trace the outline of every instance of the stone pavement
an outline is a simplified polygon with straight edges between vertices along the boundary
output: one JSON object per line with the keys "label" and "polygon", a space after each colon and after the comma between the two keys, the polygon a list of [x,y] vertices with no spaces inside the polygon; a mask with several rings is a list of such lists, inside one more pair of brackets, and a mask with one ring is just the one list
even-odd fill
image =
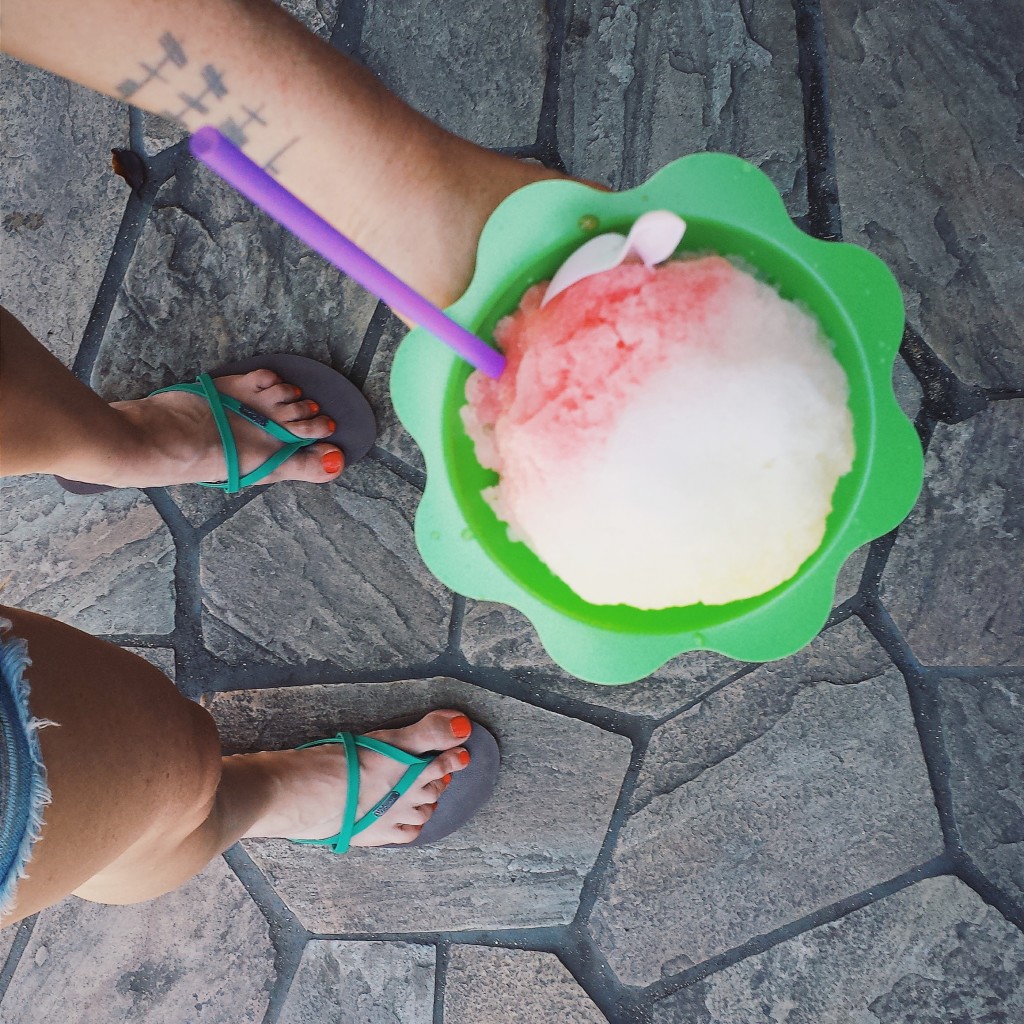
{"label": "stone pavement", "polygon": [[[113,909],[71,899],[0,935],[0,1018],[13,1022],[484,1024],[1013,1023],[1024,1019],[1024,360],[1021,50],[1024,16],[1017,1],[880,3],[870,0],[553,0],[520,5],[464,1],[292,0],[289,7],[425,112],[474,140],[617,186],[632,186],[672,157],[705,148],[736,152],[765,168],[809,232],[865,243],[887,260],[904,286],[909,320],[895,387],[927,446],[926,489],[908,521],[846,567],[828,627],[806,651],[779,663],[752,667],[706,652],[681,657],[636,685],[605,689],[576,682],[551,663],[518,613],[453,596],[422,567],[411,536],[423,464],[387,404],[387,370],[403,330],[389,314],[189,161],[173,127],[8,60],[3,63],[2,301],[104,396],[132,397],[230,357],[282,347],[332,361],[367,391],[383,428],[377,449],[331,488],[284,484],[231,498],[189,487],[73,498],[47,479],[23,478],[5,486],[3,597],[137,649],[213,710],[230,751],[281,746],[439,702],[465,708],[498,734],[504,771],[493,805],[466,830],[420,853],[358,851],[343,859],[276,841],[246,841],[177,892],[147,905]],[[131,188],[108,169],[114,146],[143,156],[146,177]]]}

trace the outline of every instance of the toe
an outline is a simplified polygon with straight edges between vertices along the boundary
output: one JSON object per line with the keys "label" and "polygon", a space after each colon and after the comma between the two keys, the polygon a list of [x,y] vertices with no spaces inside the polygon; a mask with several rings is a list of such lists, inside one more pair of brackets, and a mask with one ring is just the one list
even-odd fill
{"label": "toe", "polygon": [[398,816],[398,823],[404,825],[422,826],[427,822],[436,810],[436,803],[432,803],[403,809]]}
{"label": "toe", "polygon": [[301,389],[288,383],[282,382],[262,390],[259,395],[260,402],[277,406],[295,403],[301,396]]}
{"label": "toe", "polygon": [[344,455],[336,446],[323,444],[314,444],[297,452],[267,478],[268,483],[287,480],[294,480],[315,483],[327,483],[336,479],[344,467]]}
{"label": "toe", "polygon": [[267,369],[258,369],[241,376],[241,381],[246,386],[250,387],[256,392],[262,392],[277,385],[282,383],[282,379],[278,374],[271,370]]}
{"label": "toe", "polygon": [[436,759],[437,769],[443,771],[443,775],[449,775],[463,770],[468,767],[471,761],[471,754],[463,747],[458,747],[440,754]]}
{"label": "toe", "polygon": [[[463,770],[470,762],[471,758],[469,752],[463,747],[456,747],[437,756],[423,769],[418,781],[425,788],[439,782],[446,788],[452,773]],[[448,778],[448,782],[443,781]]]}
{"label": "toe", "polygon": [[403,824],[395,826],[393,838],[389,841],[396,843],[404,844],[413,842],[419,835],[422,830],[422,826]]}
{"label": "toe", "polygon": [[430,712],[414,724],[400,729],[379,731],[372,734],[379,737],[408,752],[420,755],[436,751],[448,751],[456,747],[467,739],[472,729],[472,723],[464,713],[453,709],[443,709]]}
{"label": "toe", "polygon": [[[330,436],[336,429],[336,422],[324,415],[318,415],[311,418],[299,418],[294,421],[289,420],[293,406],[286,406],[287,412],[282,417],[282,421],[289,431],[299,437],[306,438],[322,438]],[[295,406],[302,406],[306,403],[296,402]]]}
{"label": "toe", "polygon": [[288,424],[290,429],[292,424],[300,421],[311,420],[319,415],[321,406],[316,401],[309,399],[302,399],[287,405],[282,411],[281,422]]}
{"label": "toe", "polygon": [[445,773],[444,775],[429,782],[423,783],[419,791],[418,799],[424,802],[436,802],[448,787],[450,783],[451,777],[451,773]]}
{"label": "toe", "polygon": [[[448,772],[437,773],[443,770],[439,767],[435,767],[436,758],[424,771],[417,780],[415,785],[407,795],[409,800],[412,805],[436,804],[450,785],[452,774]],[[437,776],[426,779],[426,775]]]}

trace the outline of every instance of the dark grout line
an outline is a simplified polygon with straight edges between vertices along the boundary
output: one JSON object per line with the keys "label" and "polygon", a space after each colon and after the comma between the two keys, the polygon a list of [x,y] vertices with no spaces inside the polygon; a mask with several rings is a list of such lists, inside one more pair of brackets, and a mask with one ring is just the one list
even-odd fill
{"label": "dark grout line", "polygon": [[813,235],[828,240],[838,240],[843,237],[831,121],[827,61],[827,46],[820,0],[793,0],[798,47],[798,75],[802,89],[804,112],[804,138],[807,167],[808,225]]}
{"label": "dark grout line", "polygon": [[85,383],[89,384],[102,341],[119,292],[139,239],[155,203],[157,193],[175,174],[183,159],[189,159],[186,140],[152,157],[146,155],[143,143],[143,114],[131,106],[128,111],[129,123],[129,143],[132,152],[141,160],[145,170],[145,179],[140,189],[133,188],[130,192],[118,231],[72,369],[76,376]]}
{"label": "dark grout line", "polygon": [[359,349],[348,371],[347,376],[354,385],[360,389],[364,387],[380,340],[392,316],[391,309],[381,300],[375,308]]}
{"label": "dark grout line", "polygon": [[900,354],[906,362],[922,387],[923,409],[934,419],[950,424],[962,422],[986,408],[987,400],[984,390],[964,384],[909,325],[905,330],[900,347]]}
{"label": "dark grout line", "polygon": [[923,453],[926,457],[932,440],[937,422],[935,418],[926,408],[922,407],[914,421],[914,427],[918,434]]}
{"label": "dark grout line", "polygon": [[145,140],[145,112],[135,106],[129,106],[129,144],[132,151],[145,165],[145,194],[153,196],[180,170],[184,163],[191,159],[187,138],[173,144],[154,154],[149,154],[146,149]]}
{"label": "dark grout line", "polygon": [[1000,889],[987,879],[966,851],[955,853],[953,858],[955,875],[968,886],[987,904],[999,912],[1006,920],[1024,933],[1024,907],[1015,902]]}
{"label": "dark grout line", "polygon": [[144,649],[167,649],[172,648],[175,640],[175,632],[165,634],[138,634],[122,633],[94,634],[97,638],[120,647],[132,647]]}
{"label": "dark grout line", "polygon": [[181,693],[190,699],[198,701],[207,688],[206,667],[210,657],[204,646],[202,634],[202,596],[199,578],[199,534],[163,488],[149,488],[144,491],[167,526],[175,547],[174,585],[175,595],[175,628],[173,633],[175,656],[175,684]]}
{"label": "dark grout line", "polygon": [[144,113],[137,107],[130,105],[128,110],[129,118],[129,147],[145,161],[146,155],[144,136]]}
{"label": "dark grout line", "polygon": [[946,849],[953,858],[963,853],[962,840],[956,819],[950,782],[951,764],[945,747],[940,710],[940,697],[937,689],[924,673],[916,672],[905,676],[910,703],[931,786],[934,801]]}
{"label": "dark grout line", "polygon": [[1024,910],[983,875],[965,849],[957,820],[951,782],[953,766],[945,745],[944,732],[940,710],[942,697],[940,683],[943,678],[985,679],[1018,673],[1021,669],[1007,668],[1000,670],[981,667],[933,668],[922,666],[902,637],[884,605],[874,596],[869,596],[860,617],[904,676],[910,703],[948,856],[957,876],[1014,925],[1024,932]]}
{"label": "dark grout line", "polygon": [[447,973],[450,960],[450,943],[446,941],[439,941],[436,946],[435,977],[433,1000],[432,1024],[444,1024],[444,999],[447,980]]}
{"label": "dark grout line", "polygon": [[522,159],[530,159],[541,160],[545,152],[544,147],[537,143],[505,147],[487,147],[490,151],[496,154],[506,156]]}
{"label": "dark grout line", "polygon": [[1024,391],[1010,389],[1008,390],[986,389],[985,394],[989,402],[996,402],[1018,400],[1024,400]]}
{"label": "dark grout line", "polygon": [[888,533],[871,542],[860,584],[859,593],[862,598],[877,594],[882,575],[898,535],[899,526]]}
{"label": "dark grout line", "polygon": [[892,662],[904,675],[916,678],[923,677],[924,670],[887,611],[875,594],[866,594],[861,608],[858,613],[861,620],[887,654]]}
{"label": "dark grout line", "polygon": [[[770,662],[750,662],[710,686],[682,705],[663,716],[651,720],[652,731],[690,711],[695,707],[717,693],[732,685]],[[861,602],[861,595],[857,594],[835,607],[819,632],[818,636],[846,621],[858,612]]]}
{"label": "dark grout line", "polygon": [[336,20],[329,38],[329,43],[333,48],[361,62],[360,51],[366,12],[367,0],[340,0],[337,6]]}
{"label": "dark grout line", "polygon": [[604,954],[585,930],[577,926],[567,929],[565,936],[557,948],[552,950],[591,1000],[611,1024],[651,1024],[650,1004],[643,991],[620,983]]}
{"label": "dark grout line", "polygon": [[[208,672],[202,692],[208,695],[238,690],[285,689],[314,685],[370,684],[422,680],[440,676],[449,677],[489,692],[511,697],[536,708],[586,723],[611,733],[624,736],[634,742],[645,741],[660,722],[648,718],[589,704],[582,700],[547,690],[543,685],[530,685],[513,673],[504,670],[472,666],[460,655],[447,650],[431,661],[375,670],[351,670],[326,661],[311,661],[302,666],[244,661],[233,665],[226,664],[205,652],[213,672]],[[734,673],[727,682],[739,677]]]}
{"label": "dark grout line", "polygon": [[558,143],[558,124],[559,92],[561,83],[562,61],[572,6],[571,0],[553,0],[548,18],[549,38],[546,59],[545,79],[537,128],[535,152],[510,154],[519,156],[528,155],[540,160],[545,166],[566,173],[566,167],[560,155]]}
{"label": "dark grout line", "polygon": [[[630,79],[623,90],[624,139],[618,153],[618,164],[604,170],[603,182],[617,190],[638,187],[649,174],[650,138],[638,129],[638,125],[653,127],[655,88],[647,75],[656,71],[638,59],[638,55],[650,53],[652,32],[656,31],[655,14],[649,7],[637,4],[635,38],[629,58]],[[730,70],[730,91],[734,91],[734,79],[736,71],[734,65]],[[600,33],[600,23],[588,25],[588,30],[596,28]]]}
{"label": "dark grout line", "polygon": [[426,474],[421,470],[413,466],[382,448],[375,445],[369,453],[369,458],[383,466],[404,481],[420,491],[424,491],[426,480]]}
{"label": "dark grout line", "polygon": [[[516,673],[497,668],[473,665],[459,651],[452,657],[443,656],[427,666],[427,671],[452,677],[471,685],[520,700],[532,706],[594,725],[606,731],[625,736],[635,742],[646,741],[656,729],[759,668],[764,663],[747,663],[708,687],[683,705],[660,717],[654,717],[611,709],[551,690],[543,678],[526,682]],[[862,601],[858,594],[834,609],[820,632],[834,628],[858,613]]]}
{"label": "dark grout line", "polygon": [[21,921],[16,927],[16,934],[7,958],[0,972],[0,1004],[4,998],[10,983],[33,932],[38,919],[38,913]]}
{"label": "dark grout line", "polygon": [[466,598],[462,595],[453,592],[453,602],[452,615],[450,620],[447,653],[456,663],[461,655],[461,638],[466,606]]}
{"label": "dark grout line", "polygon": [[650,720],[597,705],[591,705],[582,700],[545,689],[542,683],[535,686],[526,683],[514,673],[495,668],[486,668],[470,665],[462,655],[457,658],[439,659],[435,667],[443,674],[493,693],[511,697],[536,708],[593,725],[604,731],[627,737],[635,742],[648,734],[654,728]]}
{"label": "dark grout line", "polygon": [[654,729],[650,726],[644,735],[634,740],[631,756],[605,836],[597,856],[586,876],[582,885],[576,914],[573,923],[581,928],[585,927],[596,902],[622,828],[633,814],[632,801]]}
{"label": "dark grout line", "polygon": [[275,972],[276,976],[262,1024],[275,1024],[279,1018],[310,934],[294,915],[259,869],[240,845],[236,843],[223,854],[224,859],[268,923],[271,943],[275,952]]}
{"label": "dark grout line", "polygon": [[698,982],[715,973],[768,950],[803,933],[836,921],[926,879],[953,874],[952,859],[943,854],[869,889],[845,898],[771,931],[753,938],[737,947],[717,955],[678,974],[655,982],[645,990],[645,994],[655,1002]]}
{"label": "dark grout line", "polygon": [[818,634],[829,630],[845,622],[855,614],[860,604],[859,591],[833,608]]}
{"label": "dark grout line", "polygon": [[963,854],[963,847],[954,811],[952,792],[950,787],[951,765],[945,746],[939,704],[940,698],[934,677],[923,668],[902,636],[887,610],[878,598],[872,595],[867,598],[861,616],[864,623],[903,675],[914,720],[947,853],[953,859]]}
{"label": "dark grout line", "polygon": [[618,982],[603,956],[586,935],[569,925],[544,926],[488,930],[458,930],[443,932],[369,932],[314,934],[309,937],[314,940],[351,941],[398,941],[424,945],[436,945],[438,952],[438,974],[442,983],[435,986],[434,1023],[443,1022],[443,1002],[452,945],[474,945],[493,949],[526,950],[552,954],[557,957],[612,1024],[647,1024],[648,1016],[640,1006],[640,992],[625,987]]}
{"label": "dark grout line", "polygon": [[271,485],[257,485],[245,488],[242,492],[227,499],[224,506],[197,526],[192,526],[197,543],[202,541],[206,537],[254,500],[262,495]]}
{"label": "dark grout line", "polygon": [[189,148],[189,139],[187,138],[175,144],[146,159],[157,191],[187,165],[191,163],[192,159]]}
{"label": "dark grout line", "polygon": [[897,627],[888,611],[876,595],[866,593],[857,615],[869,632],[889,656],[889,660],[904,676],[919,680],[925,676],[925,670]]}
{"label": "dark grout line", "polygon": [[75,358],[72,370],[76,377],[88,386],[107,326],[128,267],[151,210],[155,193],[150,194],[148,188],[142,196],[133,191],[129,195],[115,241]]}
{"label": "dark grout line", "polygon": [[750,663],[713,684],[686,703],[676,708],[659,718],[652,720],[652,731],[685,714],[712,696],[732,685],[762,666],[767,663]]}
{"label": "dark grout line", "polygon": [[368,931],[309,933],[309,939],[317,941],[371,941],[404,942],[421,945],[462,944],[514,949],[528,949],[546,951],[553,941],[551,936],[556,934],[561,937],[567,926],[560,925],[500,929],[457,929],[446,931]]}

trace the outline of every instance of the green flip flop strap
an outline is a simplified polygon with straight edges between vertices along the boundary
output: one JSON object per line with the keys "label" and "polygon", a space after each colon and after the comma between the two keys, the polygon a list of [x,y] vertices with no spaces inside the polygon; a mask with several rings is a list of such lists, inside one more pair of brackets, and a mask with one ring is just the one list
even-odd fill
{"label": "green flip flop strap", "polygon": [[381,818],[415,782],[424,769],[433,759],[432,757],[420,757],[410,754],[382,741],[367,736],[359,736],[354,739],[358,746],[374,751],[408,766],[406,771],[385,797],[380,800],[355,823],[352,835],[357,835]]}
{"label": "green flip flop strap", "polygon": [[[331,743],[344,743],[346,751],[348,772],[346,802],[341,829],[334,836],[315,840],[291,840],[302,845],[328,846],[335,854],[344,854],[349,848],[352,837],[360,833],[382,817],[414,783],[426,766],[433,760],[432,756],[418,757],[385,742],[368,736],[356,736],[343,732],[334,737],[310,742],[295,748],[299,749]],[[357,747],[374,751],[407,766],[407,770],[391,790],[356,822],[355,817],[358,800],[360,774]]]}
{"label": "green flip flop strap", "polygon": [[360,771],[356,746],[358,739],[350,733],[342,732],[335,737],[309,742],[294,749],[303,749],[315,746],[339,743],[343,744],[346,752],[347,774],[346,799],[341,826],[336,834],[325,839],[291,841],[301,845],[329,846],[335,854],[344,854],[349,848],[355,823],[360,781]]}
{"label": "green flip flop strap", "polygon": [[[154,391],[152,395],[173,391],[181,391],[205,398],[208,403],[221,440],[227,469],[227,479],[222,482],[200,482],[201,486],[219,489],[231,494],[262,480],[298,451],[314,443],[315,439],[299,438],[267,417],[230,396],[219,393],[209,374],[201,373],[194,383],[177,384]],[[225,410],[229,410],[246,419],[284,445],[250,473],[240,476],[237,445]]]}

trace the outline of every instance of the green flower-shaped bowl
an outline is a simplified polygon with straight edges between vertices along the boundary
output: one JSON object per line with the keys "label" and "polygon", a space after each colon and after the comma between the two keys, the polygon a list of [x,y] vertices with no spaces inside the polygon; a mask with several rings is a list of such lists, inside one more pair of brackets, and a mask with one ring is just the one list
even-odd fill
{"label": "green flower-shaped bowl", "polygon": [[578,246],[597,233],[627,230],[639,215],[651,209],[670,209],[685,218],[688,226],[680,251],[714,252],[742,260],[788,299],[797,300],[816,315],[848,377],[856,447],[855,464],[838,483],[823,542],[792,579],[758,597],[717,606],[697,605],[653,611],[589,604],[577,596],[522,543],[513,542],[481,494],[497,477],[478,463],[459,416],[470,368],[422,328],[411,331],[398,349],[390,386],[397,413],[424,453],[428,480],[416,518],[416,542],[427,566],[444,584],[469,597],[509,604],[529,617],[551,657],[569,672],[595,683],[622,683],[640,679],[680,652],[704,648],[746,661],[774,660],[792,654],[815,637],[829,614],[840,567],[855,549],[897,526],[912,507],[922,484],[922,454],[916,433],[895,400],[890,378],[905,319],[899,287],[883,263],[863,248],[813,239],[793,225],[771,180],[748,162],[723,154],[699,154],[676,160],[631,192],[603,193],[575,182],[549,181],[533,184],[510,196],[492,215],[481,236],[476,273],[468,290],[448,311],[455,320],[485,339],[492,339],[495,322],[514,311],[527,288],[549,277]]}

